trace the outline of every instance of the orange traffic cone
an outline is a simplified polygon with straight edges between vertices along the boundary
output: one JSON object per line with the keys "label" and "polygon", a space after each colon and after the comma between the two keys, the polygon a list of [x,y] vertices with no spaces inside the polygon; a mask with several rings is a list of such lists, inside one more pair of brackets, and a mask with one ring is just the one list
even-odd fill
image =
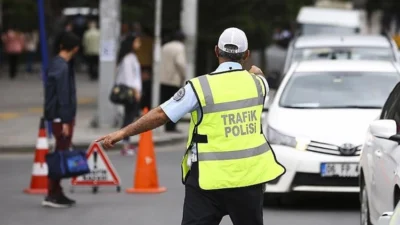
{"label": "orange traffic cone", "polygon": [[44,118],[41,118],[37,142],[36,143],[36,148],[32,172],[30,187],[24,190],[25,193],[32,194],[46,194],[48,187],[48,178],[47,180],[48,168],[45,159],[45,157],[49,150],[49,146],[46,133],[45,122]]}
{"label": "orange traffic cone", "polygon": [[[134,183],[133,188],[126,189],[126,193],[161,193],[167,190],[165,187],[160,187],[158,181],[158,177],[157,172],[155,155],[154,148],[154,144],[152,138],[152,131],[148,131],[141,134],[139,140],[139,147],[138,151],[136,167],[134,179]],[[142,113],[145,114],[149,111],[146,107]]]}

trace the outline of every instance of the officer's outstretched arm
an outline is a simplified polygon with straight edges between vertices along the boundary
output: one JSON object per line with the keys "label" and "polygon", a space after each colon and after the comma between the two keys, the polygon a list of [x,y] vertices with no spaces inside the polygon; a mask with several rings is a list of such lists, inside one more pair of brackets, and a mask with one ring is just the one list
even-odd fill
{"label": "officer's outstretched arm", "polygon": [[122,129],[124,136],[124,137],[137,135],[138,134],[151,130],[163,125],[169,121],[170,120],[166,114],[164,112],[160,106],[159,106],[154,109],[150,111],[136,121],[127,126]]}

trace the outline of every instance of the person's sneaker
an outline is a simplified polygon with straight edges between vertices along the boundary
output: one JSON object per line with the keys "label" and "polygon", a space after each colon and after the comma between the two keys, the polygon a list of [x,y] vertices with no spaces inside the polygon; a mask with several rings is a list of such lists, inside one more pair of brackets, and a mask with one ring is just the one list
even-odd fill
{"label": "person's sneaker", "polygon": [[125,155],[131,156],[135,155],[135,150],[133,149],[128,149],[126,150],[125,151]]}
{"label": "person's sneaker", "polygon": [[60,198],[67,203],[71,205],[75,205],[76,203],[76,201],[67,197],[67,196],[64,195],[66,194],[61,194]]}
{"label": "person's sneaker", "polygon": [[66,208],[71,206],[70,202],[69,204],[65,199],[60,198],[56,198],[47,196],[42,203],[42,206],[56,208]]}

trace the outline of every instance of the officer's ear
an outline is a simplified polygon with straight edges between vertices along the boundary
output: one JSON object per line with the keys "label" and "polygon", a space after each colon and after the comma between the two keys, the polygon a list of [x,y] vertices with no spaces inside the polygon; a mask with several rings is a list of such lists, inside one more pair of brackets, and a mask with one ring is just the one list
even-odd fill
{"label": "officer's ear", "polygon": [[216,57],[219,58],[219,54],[218,47],[219,46],[215,45],[215,49],[214,49]]}
{"label": "officer's ear", "polygon": [[245,62],[250,56],[250,50],[246,50],[244,54],[243,59]]}

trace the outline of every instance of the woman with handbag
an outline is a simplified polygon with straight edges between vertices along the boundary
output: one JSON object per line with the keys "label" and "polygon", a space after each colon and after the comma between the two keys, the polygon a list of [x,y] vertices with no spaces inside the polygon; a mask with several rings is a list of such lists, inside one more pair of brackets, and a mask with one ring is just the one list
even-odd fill
{"label": "woman with handbag", "polygon": [[[124,109],[124,117],[122,127],[126,126],[133,122],[135,118],[139,116],[140,102],[142,89],[141,68],[140,64],[137,57],[136,52],[141,46],[141,42],[140,37],[131,34],[124,39],[121,44],[118,55],[117,62],[117,75],[114,89],[115,91],[115,87],[122,92],[123,92],[118,102],[115,101],[114,102],[112,96],[111,99],[114,103],[123,105]],[[121,151],[121,155],[132,155],[136,152],[136,148],[130,144],[130,139],[128,137],[123,140],[123,148]]]}

